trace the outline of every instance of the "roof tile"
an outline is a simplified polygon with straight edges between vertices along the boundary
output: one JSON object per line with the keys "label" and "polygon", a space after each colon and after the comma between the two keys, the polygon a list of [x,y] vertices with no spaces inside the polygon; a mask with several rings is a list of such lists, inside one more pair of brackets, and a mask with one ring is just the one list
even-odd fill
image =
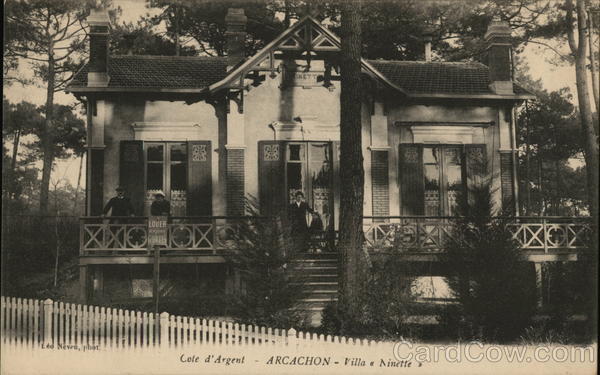
{"label": "roof tile", "polygon": [[[202,89],[226,77],[226,59],[222,57],[158,56],[146,56],[118,55],[110,56],[108,66],[110,78],[108,87],[116,89],[122,88],[190,89]],[[447,94],[480,95],[491,94],[488,67],[480,63],[404,61],[370,60],[368,62],[393,83],[410,94]],[[87,87],[87,64],[74,77],[68,87]],[[526,90],[515,84],[514,88],[515,94],[530,94]]]}
{"label": "roof tile", "polygon": [[[407,61],[369,60],[368,62],[394,84],[411,94],[442,94],[475,95],[493,94],[489,87],[490,83],[488,67],[484,64],[471,62],[441,62]],[[515,94],[530,94],[526,90],[514,83]]]}
{"label": "roof tile", "polygon": [[[226,76],[226,59],[218,57],[160,56],[136,56],[127,55],[123,56],[110,56],[108,66],[110,79],[108,88],[154,88],[169,89],[204,88],[211,84],[220,80]],[[75,75],[69,86],[74,87],[87,87],[87,64]]]}

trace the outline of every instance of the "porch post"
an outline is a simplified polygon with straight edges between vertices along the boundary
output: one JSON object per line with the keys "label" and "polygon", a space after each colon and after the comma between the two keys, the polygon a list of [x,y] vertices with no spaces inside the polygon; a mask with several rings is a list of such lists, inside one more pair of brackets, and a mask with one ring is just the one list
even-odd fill
{"label": "porch post", "polygon": [[243,98],[244,94],[241,90],[237,95],[239,99],[228,99],[229,103],[227,117],[227,144],[225,145],[226,153],[226,211],[227,215],[238,216],[244,214],[245,178],[245,120],[243,110]]}
{"label": "porch post", "polygon": [[371,142],[369,149],[371,152],[370,158],[371,190],[371,214],[374,216],[389,216],[390,212],[389,179],[389,156],[388,129],[388,118],[384,111],[384,105],[380,102],[374,102],[370,120]]}
{"label": "porch post", "polygon": [[543,263],[539,262],[535,262],[534,265],[535,265],[536,281],[536,292],[537,306],[540,310],[543,306]]}
{"label": "porch post", "polygon": [[88,266],[86,265],[81,265],[80,263],[79,268],[79,300],[81,304],[87,304],[88,300],[87,295],[88,297]]}

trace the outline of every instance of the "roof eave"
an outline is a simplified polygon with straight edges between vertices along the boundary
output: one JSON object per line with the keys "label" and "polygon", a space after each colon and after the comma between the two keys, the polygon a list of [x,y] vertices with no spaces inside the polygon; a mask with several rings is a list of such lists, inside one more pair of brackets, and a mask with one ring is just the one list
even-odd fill
{"label": "roof eave", "polygon": [[109,92],[152,93],[163,93],[186,94],[200,94],[208,92],[207,87],[199,88],[171,88],[149,87],[82,87],[69,87],[65,88],[65,92],[70,93],[98,93]]}
{"label": "roof eave", "polygon": [[445,99],[479,99],[502,100],[522,100],[533,99],[536,97],[534,95],[522,94],[506,95],[490,94],[458,94],[436,93],[417,94],[413,93],[409,93],[407,98],[413,98],[418,99],[422,98]]}

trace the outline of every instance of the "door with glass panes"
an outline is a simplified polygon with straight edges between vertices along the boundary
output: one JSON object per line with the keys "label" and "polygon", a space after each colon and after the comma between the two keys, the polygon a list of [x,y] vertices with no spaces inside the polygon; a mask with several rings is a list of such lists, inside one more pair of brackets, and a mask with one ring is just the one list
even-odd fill
{"label": "door with glass panes", "polygon": [[144,214],[149,216],[150,212],[150,206],[156,193],[162,192],[171,205],[171,216],[186,216],[187,194],[187,164],[188,160],[187,153],[187,144],[184,142],[144,142],[146,161],[146,172],[145,191]]}
{"label": "door with glass panes", "polygon": [[[285,180],[287,204],[293,202],[295,193],[299,190],[303,192],[307,203],[311,208],[319,214],[323,225],[323,229],[326,230],[333,228],[333,197],[332,150],[331,143],[327,142],[290,142],[285,144],[286,149]],[[306,223],[311,224],[312,218],[308,217]]]}
{"label": "door with glass panes", "polygon": [[485,145],[474,144],[464,145],[457,145],[401,144],[399,157],[401,204],[401,214],[407,216],[453,216],[456,211],[457,200],[466,190],[468,178],[473,178],[480,174],[485,175]]}
{"label": "door with glass panes", "polygon": [[425,216],[452,216],[455,212],[457,201],[457,196],[464,190],[463,177],[464,170],[463,165],[463,150],[462,146],[423,146],[424,197]]}

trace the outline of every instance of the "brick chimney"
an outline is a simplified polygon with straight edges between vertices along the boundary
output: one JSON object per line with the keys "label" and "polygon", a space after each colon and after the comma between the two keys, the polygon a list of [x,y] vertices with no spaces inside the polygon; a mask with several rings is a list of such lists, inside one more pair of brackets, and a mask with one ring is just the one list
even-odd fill
{"label": "brick chimney", "polygon": [[490,88],[494,93],[502,95],[508,95],[513,94],[512,73],[512,58],[511,29],[506,21],[501,21],[500,19],[494,18],[490,24],[484,38],[487,45],[486,52],[486,62],[489,68],[490,82]]}
{"label": "brick chimney", "polygon": [[90,44],[89,53],[88,76],[88,87],[107,87],[109,82],[108,65],[108,43],[110,27],[110,20],[106,9],[92,9],[87,19],[90,28],[89,33],[89,40]]}
{"label": "brick chimney", "polygon": [[244,9],[238,8],[229,8],[225,18],[226,28],[225,39],[226,37],[226,47],[228,60],[227,67],[228,71],[236,65],[245,58],[245,47],[246,31],[247,17],[245,16]]}

